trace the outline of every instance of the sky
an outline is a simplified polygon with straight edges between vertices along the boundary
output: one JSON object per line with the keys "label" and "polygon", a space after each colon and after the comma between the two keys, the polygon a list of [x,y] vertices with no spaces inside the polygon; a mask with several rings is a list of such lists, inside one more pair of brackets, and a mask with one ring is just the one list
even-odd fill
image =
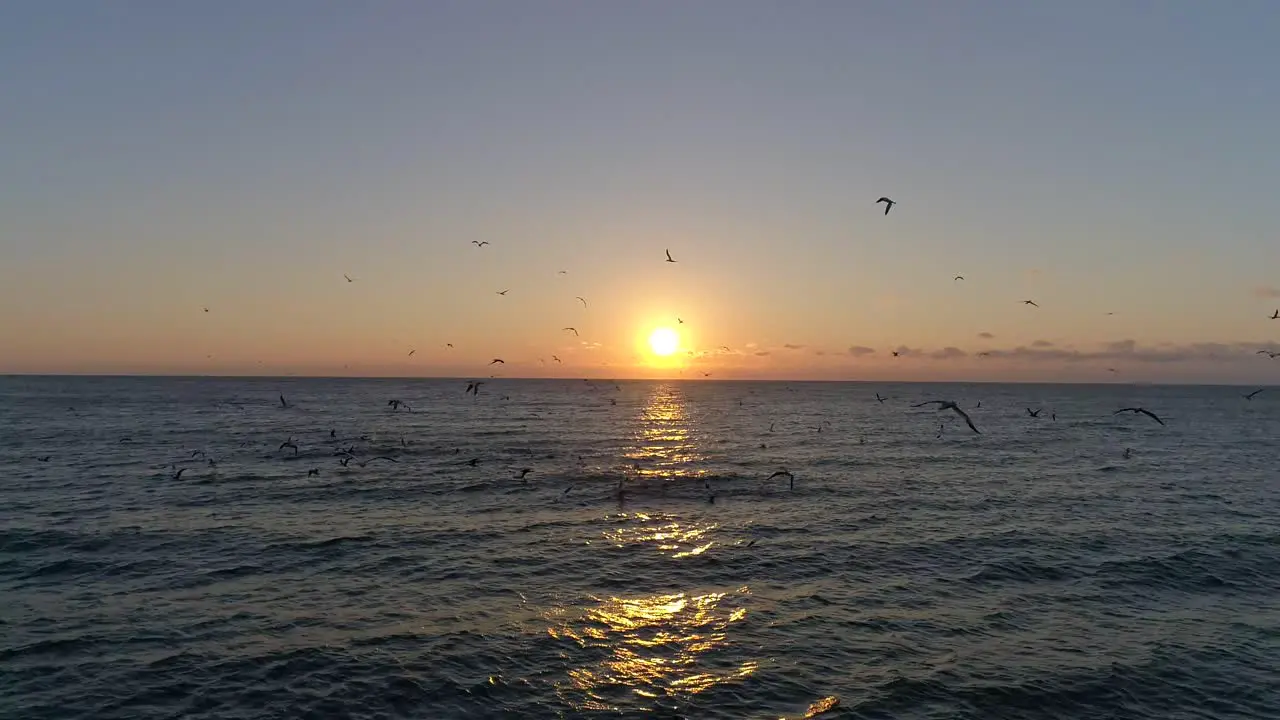
{"label": "sky", "polygon": [[[0,10],[0,373],[75,373],[1089,381],[1269,383],[1280,377],[1280,341],[1280,202],[1280,91],[1280,4],[1263,0],[1219,4],[1178,0],[757,2],[753,0],[578,2],[232,0],[217,3],[12,1]],[[680,349],[660,358],[646,340],[656,327],[676,330]],[[899,202],[885,216],[879,196]]]}

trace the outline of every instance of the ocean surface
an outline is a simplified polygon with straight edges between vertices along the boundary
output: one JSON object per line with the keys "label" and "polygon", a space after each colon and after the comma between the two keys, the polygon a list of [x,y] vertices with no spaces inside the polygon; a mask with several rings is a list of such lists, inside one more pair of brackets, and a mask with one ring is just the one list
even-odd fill
{"label": "ocean surface", "polygon": [[[464,393],[467,381],[9,377],[0,383],[0,718],[735,718],[1278,718],[1280,703],[1280,389],[1243,400],[1247,388],[1213,387],[488,380],[475,398]],[[982,434],[951,412],[909,406],[928,399],[956,400]],[[1112,412],[1131,405],[1151,409],[1166,423]]]}

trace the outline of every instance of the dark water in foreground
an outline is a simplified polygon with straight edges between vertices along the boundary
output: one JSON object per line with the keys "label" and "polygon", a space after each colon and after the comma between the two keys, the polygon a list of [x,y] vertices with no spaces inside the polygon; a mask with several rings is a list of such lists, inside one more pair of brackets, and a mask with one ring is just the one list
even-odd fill
{"label": "dark water in foreground", "polygon": [[[798,718],[823,697],[839,697],[833,718],[1280,718],[1280,391],[1246,402],[1234,388],[938,385],[491,381],[474,401],[453,381],[0,378],[0,716],[7,718]],[[961,401],[983,434],[975,435],[952,415],[908,406],[935,396]],[[1130,404],[1152,408],[1168,425],[1110,412]],[[795,486],[765,477],[782,467],[795,472]],[[334,448],[350,449],[357,458],[342,468]],[[410,403],[414,412],[388,408],[393,397]]]}

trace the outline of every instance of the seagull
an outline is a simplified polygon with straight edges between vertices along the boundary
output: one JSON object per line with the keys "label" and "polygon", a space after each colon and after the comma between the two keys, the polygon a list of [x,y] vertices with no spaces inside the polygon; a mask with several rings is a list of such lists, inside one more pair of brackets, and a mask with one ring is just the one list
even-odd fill
{"label": "seagull", "polygon": [[1025,300],[1021,302],[1023,303],[1022,304],[1033,306],[1038,308],[1040,307],[1038,304],[1031,300]]}
{"label": "seagull", "polygon": [[279,398],[282,408],[288,408],[289,406],[285,398],[281,393]]}
{"label": "seagull", "polygon": [[567,274],[567,271],[565,270],[560,270],[556,273],[563,275],[563,274]]}
{"label": "seagull", "polygon": [[1026,411],[1029,416],[1034,418],[1039,416],[1043,409],[1038,409],[1033,412],[1030,408],[1026,408]]}
{"label": "seagull", "polygon": [[470,242],[475,245],[479,248],[481,248],[486,245],[491,244],[487,241],[476,241],[474,240]]}
{"label": "seagull", "polygon": [[479,458],[473,458],[464,463],[472,467],[476,467],[479,462]]}
{"label": "seagull", "polygon": [[172,476],[174,480],[179,480],[184,472],[188,469],[186,468],[180,468],[175,472],[173,476]]}
{"label": "seagull", "polygon": [[1252,400],[1254,396],[1255,396],[1264,391],[1265,387],[1264,389],[1259,389],[1247,394],[1242,397],[1247,400]]}
{"label": "seagull", "polygon": [[491,365],[496,364],[505,364],[505,360],[498,358],[494,358],[489,364]]}
{"label": "seagull", "polygon": [[501,296],[505,296],[509,291],[509,289],[505,289],[502,291],[497,291],[496,295],[497,294]]}
{"label": "seagull", "polygon": [[587,308],[587,302],[584,297],[578,296],[575,298],[582,302],[584,309]]}
{"label": "seagull", "polygon": [[702,373],[703,377],[710,377],[712,373],[708,372],[704,372]]}
{"label": "seagull", "polygon": [[882,203],[886,203],[885,212],[886,217],[893,205],[897,204],[896,202],[887,197],[880,197],[876,202],[877,204]]}
{"label": "seagull", "polygon": [[360,463],[356,463],[362,468],[373,462],[378,460],[382,460],[394,463],[399,463],[396,459],[390,457],[384,456],[376,456]]}
{"label": "seagull", "polygon": [[875,396],[875,399],[881,404],[882,404],[888,399],[887,397],[883,397],[877,392]]}
{"label": "seagull", "polygon": [[953,282],[956,281],[962,280],[966,279],[962,276],[958,275],[954,278]]}
{"label": "seagull", "polygon": [[519,473],[516,477],[516,479],[524,480],[528,473],[532,472],[532,468],[522,468]]}
{"label": "seagull", "polygon": [[412,357],[416,352],[416,350],[415,349],[411,349],[408,354],[408,357]]}
{"label": "seagull", "polygon": [[976,433],[981,434],[980,432],[972,422],[969,416],[953,401],[932,400],[913,405],[913,407],[922,407],[926,405],[934,404],[938,405],[937,411],[947,410],[951,410],[963,418],[968,426]]}
{"label": "seagull", "polygon": [[553,360],[557,362],[558,363],[562,364],[562,362],[560,358],[556,355],[552,355]]}
{"label": "seagull", "polygon": [[1277,309],[1269,319],[1280,319],[1280,309]]}
{"label": "seagull", "polygon": [[898,357],[900,356],[900,352],[898,351],[892,351],[892,356],[894,357]]}
{"label": "seagull", "polygon": [[291,438],[280,445],[278,449],[282,450],[286,448],[292,448],[296,456],[299,452],[298,448]]}
{"label": "seagull", "polygon": [[398,410],[401,406],[412,412],[412,409],[410,405],[400,400],[396,399],[393,399],[388,402],[388,406],[391,406],[394,410]]}
{"label": "seagull", "polygon": [[579,334],[575,327],[566,327],[561,329],[564,331],[569,331],[573,332],[575,336],[579,336]]}
{"label": "seagull", "polygon": [[484,384],[484,381],[476,381],[474,382],[469,382],[466,392],[463,394],[470,393],[478,397],[479,387]]}
{"label": "seagull", "polygon": [[40,462],[49,462],[51,458],[51,455],[44,455],[46,456],[37,457],[36,460]]}
{"label": "seagull", "polygon": [[210,312],[209,311],[209,308],[207,307],[203,307],[203,311],[206,313]]}
{"label": "seagull", "polygon": [[454,347],[455,346],[451,343],[446,343],[446,347],[450,349],[453,349]]}
{"label": "seagull", "polygon": [[1138,407],[1134,408],[1123,408],[1114,412],[1113,415],[1117,415],[1121,413],[1128,412],[1145,414],[1163,426],[1165,424],[1158,416],[1144,408]]}
{"label": "seagull", "polygon": [[794,475],[786,470],[781,470],[775,472],[767,478],[767,481],[779,477],[786,477],[789,481],[789,489],[794,490]]}
{"label": "seagull", "polygon": [[318,476],[320,472],[318,468],[312,468],[308,470],[307,477]]}
{"label": "seagull", "polygon": [[353,280],[353,279],[348,276],[349,275],[344,274],[343,276],[345,280],[349,283],[355,282]]}
{"label": "seagull", "polygon": [[672,257],[669,251],[669,249],[668,249],[664,251],[666,255],[666,259],[665,261],[670,263],[674,263],[676,262]]}

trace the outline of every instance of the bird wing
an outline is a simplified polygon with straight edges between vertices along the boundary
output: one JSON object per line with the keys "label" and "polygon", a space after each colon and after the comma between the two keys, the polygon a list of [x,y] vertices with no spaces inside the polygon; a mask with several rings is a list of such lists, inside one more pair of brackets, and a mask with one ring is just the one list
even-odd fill
{"label": "bird wing", "polygon": [[950,407],[953,411],[963,418],[967,425],[976,433],[981,434],[972,421],[968,414],[966,413],[956,405],[952,404]]}
{"label": "bird wing", "polygon": [[880,197],[876,202],[877,204],[887,202],[892,202],[889,198],[885,197]]}
{"label": "bird wing", "polygon": [[942,406],[947,404],[947,401],[937,400],[931,400],[916,404],[911,407],[921,407],[926,405],[935,404]]}
{"label": "bird wing", "polygon": [[1148,416],[1163,426],[1165,423],[1155,414],[1145,409],[1139,407],[1138,411]]}

